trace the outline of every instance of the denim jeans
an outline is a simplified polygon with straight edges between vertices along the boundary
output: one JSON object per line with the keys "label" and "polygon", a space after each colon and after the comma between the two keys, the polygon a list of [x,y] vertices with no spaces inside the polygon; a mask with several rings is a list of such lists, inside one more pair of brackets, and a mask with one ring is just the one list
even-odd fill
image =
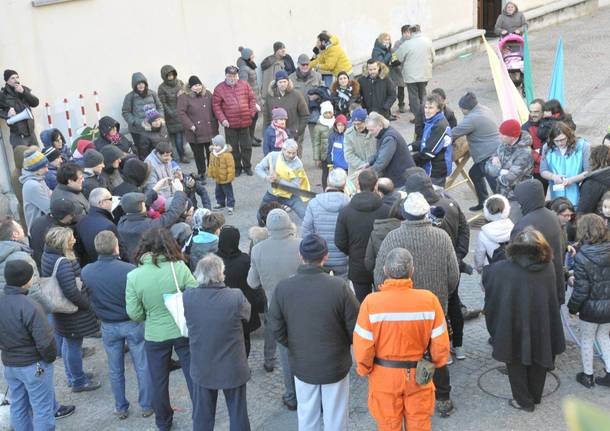
{"label": "denim jeans", "polygon": [[322,74],[322,78],[324,86],[330,89],[334,80],[334,75],[332,74]]}
{"label": "denim jeans", "polygon": [[89,383],[90,381],[83,370],[82,349],[83,338],[73,338],[63,337],[62,351],[62,355],[64,363],[64,367],[69,386],[79,388]]}
{"label": "denim jeans", "polygon": [[172,350],[175,350],[179,358],[180,364],[184,375],[191,400],[193,399],[193,387],[192,380],[190,376],[190,351],[188,338],[181,337],[160,342],[149,341],[145,340],[145,350],[151,377],[152,403],[155,414],[155,421],[159,430],[164,431],[171,429],[174,412],[170,404],[169,391],[169,369]]}
{"label": "denim jeans", "polygon": [[272,194],[267,191],[263,197],[263,203],[266,203],[274,201],[287,206],[291,208],[298,215],[301,220],[304,218],[306,210],[306,205],[303,201],[299,196],[294,195],[290,198],[279,197]]}
{"label": "denim jeans", "polygon": [[131,321],[112,323],[102,322],[101,328],[103,344],[108,358],[108,374],[115,402],[115,412],[126,412],[130,406],[125,396],[125,378],[124,371],[125,361],[124,344],[127,343],[138,383],[138,400],[142,410],[151,410],[152,406],[151,380],[144,348],[144,324]]}
{"label": "denim jeans", "polygon": [[233,208],[235,205],[235,201],[232,183],[220,184],[217,183],[215,187],[215,194],[216,200],[218,205]]}
{"label": "denim jeans", "polygon": [[[14,431],[46,431],[55,430],[55,413],[56,409],[55,400],[53,376],[54,367],[52,363],[46,363],[42,361],[25,367],[5,367],[4,374],[9,388],[10,404],[10,417],[11,425]],[[45,371],[36,376],[38,367]]]}
{"label": "denim jeans", "polygon": [[284,401],[296,400],[296,393],[295,386],[294,375],[291,368],[289,360],[289,353],[288,348],[278,343],[278,347],[279,353],[280,363],[282,367],[283,378],[285,389],[283,397]]}
{"label": "denim jeans", "polygon": [[173,147],[175,147],[177,154],[178,158],[174,153],[172,156],[174,160],[178,160],[183,158],[185,154],[183,143],[184,141],[184,136],[183,132],[180,132],[176,133],[169,133],[170,140],[172,141]]}

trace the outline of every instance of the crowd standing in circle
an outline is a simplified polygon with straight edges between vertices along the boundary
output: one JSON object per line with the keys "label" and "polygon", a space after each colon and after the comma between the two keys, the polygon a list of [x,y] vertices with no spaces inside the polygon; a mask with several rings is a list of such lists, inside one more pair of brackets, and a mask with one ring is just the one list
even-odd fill
{"label": "crowd standing in circle", "polygon": [[[225,67],[223,80],[210,91],[195,74],[183,82],[174,66],[163,65],[158,93],[150,89],[145,75],[136,71],[121,110],[131,138],[123,134],[116,118],[102,117],[95,141],[80,139],[73,149],[58,129],[43,130],[39,146],[32,119],[15,122],[9,129],[16,167],[10,178],[21,207],[18,215],[0,220],[0,346],[11,405],[11,423],[14,430],[54,429],[56,420],[74,413],[76,406],[59,404],[54,395],[53,364],[60,355],[72,393],[97,390],[104,383],[83,368],[83,338],[101,332],[117,420],[127,420],[131,406],[125,395],[124,348],[127,344],[137,378],[140,415],[154,416],[157,429],[169,430],[174,422],[168,386],[170,371],[181,368],[192,404],[193,430],[213,430],[218,390],[224,391],[232,430],[250,430],[246,397],[251,332],[264,324],[264,371],[274,372],[278,352],[284,379],[283,404],[297,413],[300,430],[346,430],[349,417],[349,373],[353,349],[357,373],[369,379],[369,409],[381,430],[400,430],[405,419],[408,429],[427,430],[435,407],[442,418],[454,413],[448,364],[468,357],[463,341],[464,309],[459,297],[460,274],[474,272],[466,262],[471,231],[459,203],[443,189],[453,166],[452,152],[457,141],[466,136],[473,163],[469,171],[478,199],[471,211],[483,210],[485,221],[475,245],[474,270],[481,274],[485,298],[485,317],[494,359],[506,363],[515,409],[532,412],[540,402],[546,374],[566,347],[559,308],[564,302],[581,320],[583,370],[575,377],[584,387],[610,386],[610,289],[608,221],[610,217],[610,136],[595,148],[576,134],[576,125],[557,100],[533,100],[526,124],[511,119],[497,124],[491,111],[469,91],[458,100],[463,117],[458,123],[441,87],[427,93],[435,52],[418,25],[404,25],[394,45],[388,32],[379,34],[362,74],[357,75],[337,36],[324,30],[317,35],[313,57],[300,53],[295,64],[283,42],[274,42],[272,54],[262,60],[260,85],[253,50],[240,46],[237,64]],[[239,250],[240,231],[224,222],[238,207],[232,182],[242,174],[259,176],[267,183],[257,215],[258,225],[249,230],[250,253]],[[6,70],[0,97],[0,117],[9,118],[40,103],[14,70]],[[515,3],[508,2],[495,28],[500,35],[523,32],[526,24]],[[324,191],[315,194],[301,159],[307,130]],[[390,123],[406,110],[405,95],[415,124],[415,140],[411,143]],[[593,341],[598,341],[606,368],[605,376],[593,377]],[[190,147],[196,163],[196,174],[185,174],[180,164],[188,160]],[[262,146],[263,158],[253,166],[252,147]],[[212,205],[205,185],[214,181],[216,205]],[[256,137],[256,123],[261,112],[263,136]]]}

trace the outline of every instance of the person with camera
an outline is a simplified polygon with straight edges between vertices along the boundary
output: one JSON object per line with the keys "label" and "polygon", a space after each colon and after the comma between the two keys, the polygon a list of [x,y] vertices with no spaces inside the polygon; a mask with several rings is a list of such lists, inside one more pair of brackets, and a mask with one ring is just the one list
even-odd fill
{"label": "person with camera", "polygon": [[[39,106],[39,99],[31,93],[30,89],[20,83],[20,79],[18,73],[13,70],[4,70],[4,76],[5,86],[0,91],[0,118],[8,120],[23,112]],[[10,143],[13,149],[19,145],[39,145],[36,137],[34,120],[31,114],[24,118],[9,125],[10,133]]]}

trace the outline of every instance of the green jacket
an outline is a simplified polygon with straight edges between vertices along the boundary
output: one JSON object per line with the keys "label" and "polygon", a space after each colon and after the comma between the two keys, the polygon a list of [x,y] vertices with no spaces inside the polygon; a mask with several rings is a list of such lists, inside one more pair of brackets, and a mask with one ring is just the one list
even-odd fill
{"label": "green jacket", "polygon": [[[145,341],[160,342],[181,337],[180,332],[164,303],[163,294],[176,292],[175,283],[173,277],[170,263],[164,257],[160,257],[157,265],[153,264],[151,255],[144,255],[137,268],[128,273],[127,277],[126,298],[126,308],[129,316],[133,321],[145,322]],[[198,283],[187,266],[183,261],[174,262],[174,267],[178,283],[181,290],[197,287]]]}
{"label": "green jacket", "polygon": [[315,126],[313,131],[313,135],[311,139],[313,147],[313,157],[314,161],[326,161],[327,157],[328,141],[328,137],[332,129],[318,122]]}
{"label": "green jacket", "polygon": [[376,138],[369,136],[367,131],[360,133],[352,126],[347,129],[345,133],[344,144],[344,156],[348,164],[348,169],[350,172],[354,172],[369,162],[376,152],[377,148]]}

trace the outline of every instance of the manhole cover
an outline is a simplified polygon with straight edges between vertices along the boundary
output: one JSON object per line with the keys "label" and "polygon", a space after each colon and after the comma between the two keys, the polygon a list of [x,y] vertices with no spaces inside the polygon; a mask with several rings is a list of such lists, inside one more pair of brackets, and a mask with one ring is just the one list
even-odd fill
{"label": "manhole cover", "polygon": [[[502,365],[485,371],[479,378],[478,381],[478,385],[481,390],[487,394],[497,398],[509,400],[513,398],[512,395],[508,378],[506,374],[506,366]],[[552,372],[548,371],[544,389],[542,397],[545,397],[555,392],[560,387],[560,380],[558,376]],[[504,369],[504,373],[500,371]]]}

